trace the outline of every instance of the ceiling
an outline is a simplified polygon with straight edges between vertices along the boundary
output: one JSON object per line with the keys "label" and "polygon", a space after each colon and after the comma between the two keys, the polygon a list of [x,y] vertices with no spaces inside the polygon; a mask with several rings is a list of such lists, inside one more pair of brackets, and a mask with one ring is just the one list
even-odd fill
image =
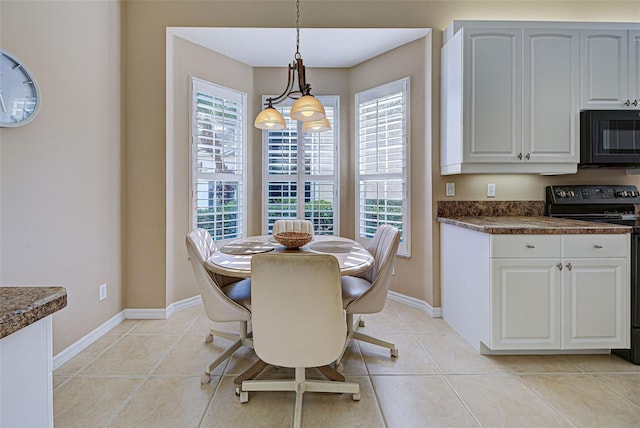
{"label": "ceiling", "polygon": [[[320,68],[349,68],[390,50],[426,36],[430,30],[423,28],[300,28],[300,52],[306,66]],[[177,36],[253,67],[284,67],[293,61],[296,47],[296,33],[294,28],[214,28],[192,27],[170,27],[168,30]]]}

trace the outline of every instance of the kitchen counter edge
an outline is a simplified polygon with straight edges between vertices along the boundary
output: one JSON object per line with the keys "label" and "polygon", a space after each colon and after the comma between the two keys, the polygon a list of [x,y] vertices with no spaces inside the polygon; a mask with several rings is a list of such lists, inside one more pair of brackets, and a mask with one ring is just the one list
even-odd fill
{"label": "kitchen counter edge", "polygon": [[455,217],[437,217],[438,222],[452,225],[489,234],[617,234],[632,233],[632,227],[607,223],[601,223],[539,216],[457,216]]}
{"label": "kitchen counter edge", "polygon": [[0,339],[1,339],[46,317],[62,309],[67,306],[67,293],[65,287],[9,287],[2,286],[0,289]]}

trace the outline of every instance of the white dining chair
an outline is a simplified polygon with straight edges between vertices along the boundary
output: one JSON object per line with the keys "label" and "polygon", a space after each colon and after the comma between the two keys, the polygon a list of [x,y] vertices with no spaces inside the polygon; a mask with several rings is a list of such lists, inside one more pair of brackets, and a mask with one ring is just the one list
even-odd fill
{"label": "white dining chair", "polygon": [[187,234],[186,244],[189,257],[201,294],[206,315],[213,322],[240,322],[240,330],[238,336],[211,328],[205,340],[208,343],[212,342],[215,335],[234,342],[211,363],[207,366],[201,380],[203,384],[208,383],[213,370],[242,346],[254,347],[248,332],[248,323],[251,319],[251,279],[238,280],[228,283],[220,276],[216,282],[216,276],[205,269],[205,261],[216,249],[215,244],[207,231],[203,229],[196,229]]}
{"label": "white dining chair", "polygon": [[300,219],[279,219],[274,222],[273,229],[273,234],[280,232],[303,232],[310,233],[313,237],[314,233],[314,227],[312,222],[308,220]]}
{"label": "white dining chair", "polygon": [[241,383],[240,402],[248,402],[248,391],[296,391],[296,397],[293,427],[299,427],[301,423],[303,394],[309,392],[351,393],[354,400],[360,400],[360,392],[358,383],[306,379],[305,368],[328,365],[338,357],[345,343],[346,327],[342,303],[339,265],[336,258],[330,255],[268,253],[252,256],[252,314],[254,349],[259,358],[267,364],[295,369],[295,380],[246,380]]}
{"label": "white dining chair", "polygon": [[398,357],[398,350],[395,344],[364,334],[358,330],[366,325],[361,317],[354,323],[354,314],[370,314],[382,311],[385,305],[390,284],[396,255],[400,241],[400,233],[398,229],[389,225],[381,225],[377,229],[367,250],[373,255],[375,262],[373,266],[364,272],[350,276],[341,277],[343,302],[346,313],[347,339],[344,349],[336,361],[335,366],[338,371],[342,370],[341,360],[351,340],[357,340],[388,348],[392,357]]}

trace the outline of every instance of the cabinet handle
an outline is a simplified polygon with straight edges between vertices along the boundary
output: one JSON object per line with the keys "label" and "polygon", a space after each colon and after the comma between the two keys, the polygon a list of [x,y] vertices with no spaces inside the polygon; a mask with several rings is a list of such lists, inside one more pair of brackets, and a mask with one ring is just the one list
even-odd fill
{"label": "cabinet handle", "polygon": [[631,104],[630,100],[628,98],[624,104],[625,106],[629,107]]}
{"label": "cabinet handle", "polygon": [[632,102],[634,103],[630,103],[635,107],[638,106],[638,101],[637,99]]}
{"label": "cabinet handle", "polygon": [[563,270],[563,266],[562,263],[558,263],[557,266],[557,268],[561,271]]}
{"label": "cabinet handle", "polygon": [[570,263],[569,262],[566,266],[569,271],[573,270],[572,269],[572,264]]}
{"label": "cabinet handle", "polygon": [[525,157],[528,161],[530,159],[530,155],[528,152]]}
{"label": "cabinet handle", "polygon": [[535,248],[535,245],[530,244],[526,244],[526,248],[533,249]]}
{"label": "cabinet handle", "polygon": [[517,156],[518,159],[521,160],[522,160],[522,153],[519,153]]}
{"label": "cabinet handle", "polygon": [[601,249],[604,247],[601,245],[595,244],[593,247],[597,249]]}

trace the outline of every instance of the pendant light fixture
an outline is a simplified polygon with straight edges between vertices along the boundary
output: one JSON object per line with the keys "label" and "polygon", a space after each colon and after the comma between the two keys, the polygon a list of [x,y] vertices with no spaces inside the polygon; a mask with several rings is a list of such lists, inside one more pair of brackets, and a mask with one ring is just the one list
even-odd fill
{"label": "pendant light fixture", "polygon": [[[306,81],[304,64],[299,50],[300,38],[299,20],[300,16],[299,0],[296,0],[296,7],[297,12],[296,21],[296,51],[293,62],[288,65],[288,81],[287,86],[283,93],[276,97],[267,98],[265,104],[266,108],[257,115],[254,124],[256,128],[267,130],[280,130],[286,127],[285,120],[278,110],[273,107],[288,98],[296,100],[290,111],[290,118],[303,122],[303,132],[322,132],[332,129],[326,117],[325,109],[319,101],[310,93],[312,87]],[[297,80],[298,89],[294,91]]]}

